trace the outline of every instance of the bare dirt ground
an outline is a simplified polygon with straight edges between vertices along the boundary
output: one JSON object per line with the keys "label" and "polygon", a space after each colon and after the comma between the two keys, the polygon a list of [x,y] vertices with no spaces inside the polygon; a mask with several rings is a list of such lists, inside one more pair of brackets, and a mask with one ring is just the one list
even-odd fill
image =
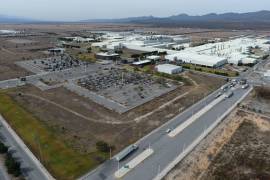
{"label": "bare dirt ground", "polygon": [[[57,134],[76,149],[82,152],[94,152],[95,144],[98,140],[103,140],[115,146],[116,152],[125,146],[136,141],[151,131],[172,118],[181,112],[193,103],[202,98],[207,94],[221,86],[224,81],[214,78],[209,82],[209,77],[202,76],[192,73],[187,73],[186,76],[190,77],[197,85],[185,85],[167,94],[153,100],[126,113],[120,115],[101,106],[89,100],[79,96],[63,88],[59,88],[46,91],[41,91],[34,87],[28,86],[10,91],[9,95],[28,111],[32,113],[41,120],[54,129]],[[114,122],[122,122],[122,124],[114,124]]]}
{"label": "bare dirt ground", "polygon": [[[270,120],[269,116],[249,110],[243,109],[240,104],[241,109],[237,109],[233,112],[205,139],[195,149],[166,176],[165,180],[173,180],[200,179],[204,180],[219,179],[259,179],[266,180],[270,179],[270,143],[269,139],[270,133]],[[258,93],[255,90],[241,105],[245,105],[253,99],[253,102],[258,101],[254,98],[259,97],[253,95]]]}
{"label": "bare dirt ground", "polygon": [[37,58],[46,57],[46,53],[45,55],[43,51],[45,51],[50,47],[54,47],[54,46],[53,42],[56,40],[53,38],[44,36],[44,37],[39,36],[37,37],[32,37],[28,36],[30,37],[13,37],[9,38],[5,37],[0,37],[0,71],[1,77],[0,75],[0,80],[4,80],[9,79],[25,76],[30,74],[30,73],[14,64],[17,61],[22,61],[24,60]]}
{"label": "bare dirt ground", "polygon": [[254,114],[244,118],[243,122],[237,130],[229,142],[229,143],[224,146],[221,151],[213,161],[212,163],[201,179],[205,180],[208,179],[270,179],[270,119],[263,118]]}
{"label": "bare dirt ground", "polygon": [[28,30],[39,32],[54,33],[63,35],[68,34],[75,33],[72,35],[78,35],[83,32],[77,32],[80,31],[121,31],[134,30],[134,29],[138,30],[142,30],[147,33],[147,32],[152,33],[169,34],[173,35],[178,34],[196,34],[196,36],[201,36],[209,38],[216,38],[214,37],[221,38],[235,36],[248,33],[250,34],[254,33],[261,34],[270,34],[266,31],[243,31],[221,30],[206,29],[198,28],[191,28],[171,27],[165,28],[167,27],[152,27],[147,25],[131,24],[112,24],[106,23],[108,24],[59,24],[55,25],[51,24],[38,24],[16,25],[7,24],[5,25],[1,25],[2,30],[3,29]]}

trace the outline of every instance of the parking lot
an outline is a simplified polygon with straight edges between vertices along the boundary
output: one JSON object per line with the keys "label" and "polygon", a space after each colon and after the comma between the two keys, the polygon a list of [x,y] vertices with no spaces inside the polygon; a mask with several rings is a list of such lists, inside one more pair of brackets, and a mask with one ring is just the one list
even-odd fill
{"label": "parking lot", "polygon": [[73,68],[81,66],[85,66],[89,64],[89,63],[77,60],[78,59],[73,59],[73,58],[67,55],[60,55],[62,56],[58,56],[42,59],[37,59],[26,61],[17,62],[18,65],[30,71],[31,72],[38,74],[38,73],[47,72],[55,72],[59,71]]}
{"label": "parking lot", "polygon": [[78,85],[107,99],[123,106],[127,109],[135,107],[163,94],[173,90],[178,86],[170,81],[158,78],[155,78],[150,75],[127,71],[122,69],[116,68],[108,68],[101,71],[99,71],[88,76],[78,80]]}
{"label": "parking lot", "polygon": [[43,59],[38,59],[18,62],[18,65],[36,74],[32,77],[27,79],[29,83],[37,87],[43,91],[56,88],[62,86],[66,87],[69,90],[79,95],[87,98],[109,109],[120,113],[124,113],[136,107],[152,100],[173,90],[183,83],[173,81],[158,77],[153,77],[152,75],[128,71],[114,64],[99,64],[97,63],[93,64],[74,59],[66,55]]}

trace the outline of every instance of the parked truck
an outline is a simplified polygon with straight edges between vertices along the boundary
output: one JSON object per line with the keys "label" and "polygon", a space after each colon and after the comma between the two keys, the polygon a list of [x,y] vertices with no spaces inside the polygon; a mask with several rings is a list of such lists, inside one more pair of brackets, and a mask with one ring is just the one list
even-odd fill
{"label": "parked truck", "polygon": [[229,87],[229,84],[226,84],[222,86],[221,89],[222,91],[226,91]]}
{"label": "parked truck", "polygon": [[122,160],[129,155],[138,149],[138,145],[134,144],[133,144],[129,146],[116,155],[115,159],[118,161],[121,161]]}

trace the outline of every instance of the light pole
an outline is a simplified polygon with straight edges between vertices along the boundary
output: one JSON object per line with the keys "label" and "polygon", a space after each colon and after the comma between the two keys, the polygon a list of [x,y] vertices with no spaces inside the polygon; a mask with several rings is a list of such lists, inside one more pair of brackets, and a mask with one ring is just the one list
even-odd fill
{"label": "light pole", "polygon": [[112,151],[110,146],[110,158],[111,160]]}

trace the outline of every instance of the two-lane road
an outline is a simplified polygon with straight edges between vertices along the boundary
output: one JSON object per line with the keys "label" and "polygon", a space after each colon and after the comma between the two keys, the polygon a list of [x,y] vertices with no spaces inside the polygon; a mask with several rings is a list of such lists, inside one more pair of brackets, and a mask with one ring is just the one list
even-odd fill
{"label": "two-lane road", "polygon": [[125,175],[122,179],[134,180],[141,179],[145,180],[149,180],[153,179],[160,173],[169,166],[171,162],[175,160],[179,155],[209,128],[213,124],[218,121],[219,117],[225,113],[229,109],[238,103],[238,101],[245,96],[249,89],[242,89],[239,87],[234,90],[234,95],[230,98],[223,100],[205,113],[189,126],[185,129],[179,134],[172,138],[167,135],[166,131],[168,128],[173,129],[175,128],[184,122],[206,106],[215,99],[215,97],[219,90],[213,93],[204,99],[200,101],[185,111],[174,118],[164,125],[143,138],[138,142],[139,146],[139,150],[137,151],[125,160],[118,165],[117,161],[113,159],[106,162],[95,170],[81,178],[85,180],[108,180],[116,179],[114,175],[118,168],[123,166],[132,159],[134,158],[144,150],[150,146],[154,151],[153,155],[152,155],[140,164]]}

